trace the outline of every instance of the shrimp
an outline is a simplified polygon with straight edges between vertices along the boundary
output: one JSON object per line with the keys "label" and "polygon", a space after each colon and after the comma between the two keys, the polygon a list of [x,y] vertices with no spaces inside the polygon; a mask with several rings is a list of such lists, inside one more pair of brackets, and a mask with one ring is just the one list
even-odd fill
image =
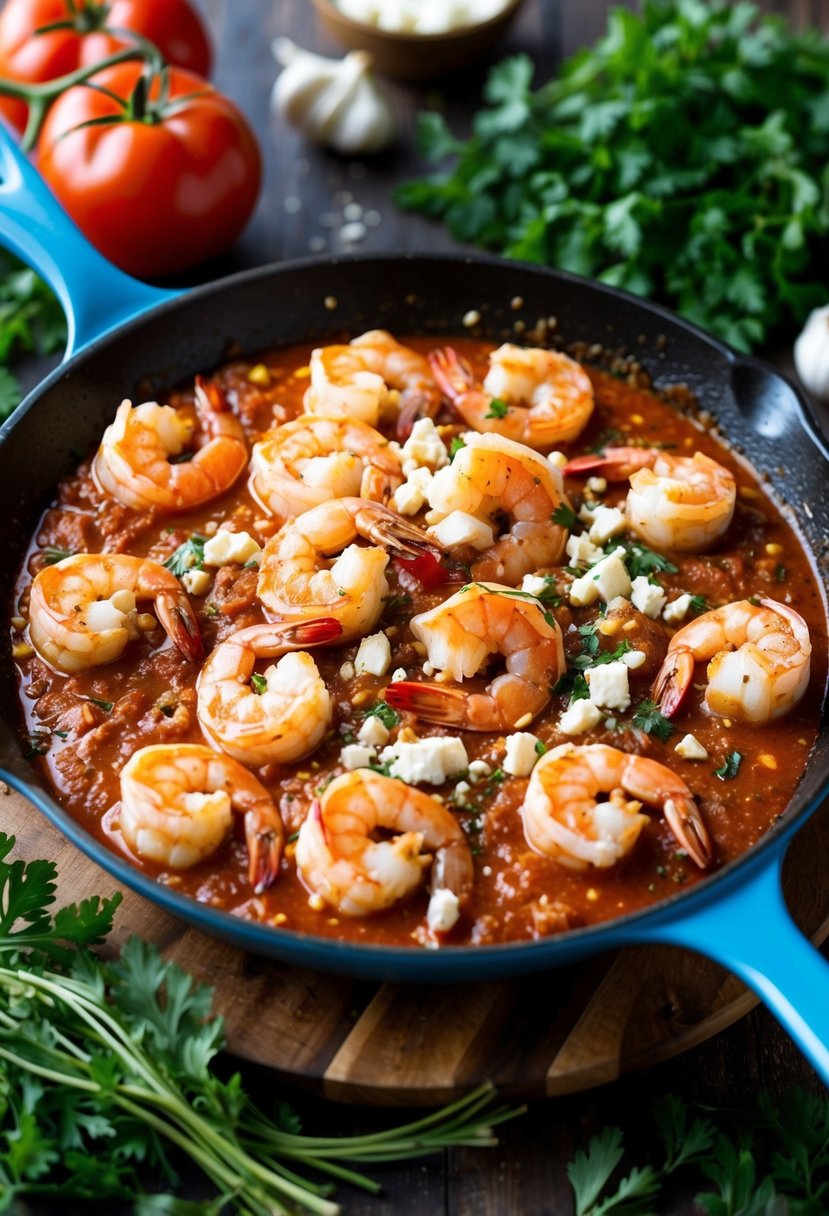
{"label": "shrimp", "polygon": [[558,563],[568,536],[567,529],[555,523],[553,517],[560,506],[569,504],[564,494],[560,472],[527,446],[498,435],[471,433],[464,437],[465,446],[457,452],[451,464],[438,471],[429,487],[429,502],[434,511],[428,522],[457,510],[489,519],[506,514],[511,522],[510,531],[478,557],[471,565],[472,578],[517,584],[525,574]]}
{"label": "shrimp", "polygon": [[[318,746],[332,718],[332,700],[310,654],[289,652],[329,641],[341,634],[340,624],[331,618],[291,625],[256,625],[236,631],[211,652],[197,680],[198,717],[205,734],[220,749],[242,763],[255,767],[269,763],[287,763],[307,755]],[[283,657],[258,677],[253,674],[257,658],[274,658]]]}
{"label": "shrimp", "polygon": [[283,519],[290,519],[330,499],[356,496],[386,503],[404,480],[399,459],[383,436],[365,423],[348,419],[305,415],[274,429],[253,446],[251,461],[251,488],[270,513]]}
{"label": "shrimp", "polygon": [[246,769],[232,759],[200,744],[149,745],[136,751],[120,773],[121,794],[120,829],[129,848],[142,857],[171,869],[187,869],[214,854],[230,831],[233,813],[243,814],[249,858],[249,881],[258,894],[272,884],[277,876],[285,837],[282,822],[270,794]]}
{"label": "shrimp", "polygon": [[161,624],[176,647],[189,659],[196,662],[204,654],[198,620],[176,577],[156,561],[120,554],[80,554],[41,569],[31,586],[29,629],[32,644],[42,659],[56,670],[69,674],[119,659],[129,642],[142,635],[137,623],[136,600],[152,599]]}
{"label": "shrimp", "polygon": [[409,711],[426,720],[478,731],[511,731],[530,722],[548,704],[551,688],[566,669],[561,631],[556,621],[538,600],[519,591],[493,583],[470,583],[437,607],[412,618],[410,626],[415,637],[426,644],[429,661],[435,669],[448,672],[457,681],[476,675],[491,654],[499,653],[506,658],[506,672],[493,680],[483,693],[471,693],[463,689],[405,681],[391,683],[385,693],[386,702],[396,708]]}
{"label": "shrimp", "polygon": [[[464,832],[448,810],[429,795],[401,781],[365,770],[343,773],[326,787],[319,800],[315,800],[300,830],[296,848],[297,867],[306,885],[339,913],[353,917],[366,916],[389,907],[418,887],[431,858],[423,849],[432,851],[431,893],[451,891],[460,909],[468,903],[473,883],[473,862]],[[396,833],[391,840],[374,840],[377,830]]]}
{"label": "shrimp", "polygon": [[665,659],[655,681],[652,695],[666,718],[677,714],[691,688],[696,662],[709,660],[704,703],[713,714],[762,725],[790,711],[801,700],[809,684],[812,648],[807,624],[793,608],[764,597],[757,604],[744,599],[707,612],[680,629],[671,640]]}
{"label": "shrimp", "polygon": [[538,449],[544,449],[577,438],[590,418],[595,404],[592,383],[583,368],[564,354],[540,348],[524,348],[508,343],[491,352],[489,370],[481,386],[476,385],[471,367],[451,348],[433,351],[429,358],[436,381],[464,420],[478,431],[495,433]]}
{"label": "shrimp", "polygon": [[631,479],[626,504],[627,518],[634,531],[655,548],[670,549],[686,552],[704,552],[712,548],[728,528],[733,517],[736,500],[736,482],[730,471],[701,452],[695,452],[692,457],[671,455],[656,449],[622,447],[606,449],[603,457],[586,455],[572,460],[564,468],[565,475],[597,471],[610,480]]}
{"label": "shrimp", "polygon": [[415,419],[420,416],[434,416],[440,406],[441,396],[425,356],[397,342],[391,334],[383,330],[372,330],[352,340],[349,345],[332,345],[314,350],[310,361],[311,379],[304,400],[304,408],[309,413],[333,417],[348,417],[376,426],[389,400],[389,389],[399,392],[398,438],[407,439]]}
{"label": "shrimp", "polygon": [[[257,591],[264,605],[281,620],[301,620],[323,616],[335,618],[342,625],[342,641],[366,634],[379,619],[389,587],[384,572],[389,560],[387,551],[417,555],[440,552],[421,530],[380,504],[352,496],[323,503],[286,524],[267,543],[262,555]],[[374,547],[361,547],[352,543],[359,535],[374,542]],[[326,555],[339,555],[331,565],[326,564]]]}
{"label": "shrimp", "polygon": [[[521,810],[525,836],[531,847],[565,867],[576,870],[611,867],[631,852],[648,817],[641,813],[642,803],[659,808],[676,840],[700,868],[706,868],[714,855],[710,836],[689,787],[667,767],[651,759],[629,754],[612,746],[564,744],[546,753],[533,768]],[[607,801],[597,802],[597,795],[603,792],[610,796]]]}
{"label": "shrimp", "polygon": [[189,510],[227,491],[237,479],[247,465],[247,450],[241,424],[230,411],[217,385],[196,376],[196,413],[203,437],[190,461],[173,462],[194,439],[194,426],[170,406],[148,401],[133,408],[129,400],[123,400],[112,423],[106,430],[93,463],[93,472],[100,488],[124,505],[135,509],[171,513]]}

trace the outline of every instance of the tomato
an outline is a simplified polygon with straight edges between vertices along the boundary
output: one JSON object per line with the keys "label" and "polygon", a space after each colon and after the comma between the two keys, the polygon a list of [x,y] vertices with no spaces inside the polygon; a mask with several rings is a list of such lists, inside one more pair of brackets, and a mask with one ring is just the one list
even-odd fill
{"label": "tomato", "polygon": [[[73,19],[72,6],[76,11],[78,24],[105,22],[110,27],[134,30],[155,44],[168,62],[205,76],[209,74],[211,62],[210,44],[200,17],[187,0],[112,0],[108,3],[91,3],[85,0],[41,0],[8,0],[0,16],[0,77],[27,83],[44,82],[103,59],[128,43],[94,29],[85,33],[74,30],[60,30],[38,35],[37,30],[51,23]],[[27,110],[25,102],[3,97],[0,101],[0,112],[21,131],[25,126]]]}
{"label": "tomato", "polygon": [[[61,94],[48,113],[36,148],[38,168],[60,202],[93,244],[121,268],[140,277],[158,277],[189,267],[221,251],[238,236],[255,206],[261,178],[261,159],[256,141],[247,121],[234,104],[206,81],[182,69],[169,68],[169,99],[163,107],[159,102],[160,79],[152,80],[147,105],[136,104],[136,87],[143,73],[140,63],[126,61],[93,75],[91,80],[130,104],[126,114],[113,97],[82,84]],[[75,129],[81,124],[107,116],[112,122]]]}

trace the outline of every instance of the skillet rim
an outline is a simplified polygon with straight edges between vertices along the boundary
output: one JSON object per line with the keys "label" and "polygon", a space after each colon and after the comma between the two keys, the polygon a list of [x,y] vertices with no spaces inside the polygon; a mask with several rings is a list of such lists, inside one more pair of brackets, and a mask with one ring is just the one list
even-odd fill
{"label": "skillet rim", "polygon": [[[648,938],[648,926],[677,919],[677,905],[691,909],[729,896],[779,852],[829,795],[829,770],[822,775],[817,789],[789,819],[788,812],[798,787],[777,822],[756,844],[690,889],[680,889],[651,906],[544,939],[476,945],[443,945],[439,950],[346,941],[246,920],[180,893],[134,867],[127,859],[102,843],[56,801],[42,776],[17,753],[9,775],[15,788],[32,802],[69,841],[119,881],[153,903],[199,929],[256,954],[345,975],[401,978],[401,969],[412,970],[411,981],[450,981],[480,973],[492,978],[563,965],[577,957]],[[373,265],[399,268],[401,262],[436,266],[480,266],[501,275],[507,269],[576,286],[582,291],[610,298],[622,307],[683,334],[716,352],[732,370],[739,366],[752,367],[788,389],[797,407],[795,418],[829,470],[829,444],[801,391],[775,366],[752,355],[743,354],[662,305],[566,271],[471,253],[420,253],[407,250],[298,259],[256,267],[196,286],[141,312],[95,338],[38,384],[0,429],[0,462],[4,443],[44,395],[68,375],[148,321],[254,282],[313,269]],[[826,687],[817,738],[826,733],[829,704]],[[801,540],[817,571],[820,565],[814,548],[801,533]],[[810,752],[804,767],[804,776],[813,760]],[[824,610],[829,621],[825,588],[823,592]],[[25,764],[28,776],[18,775]]]}

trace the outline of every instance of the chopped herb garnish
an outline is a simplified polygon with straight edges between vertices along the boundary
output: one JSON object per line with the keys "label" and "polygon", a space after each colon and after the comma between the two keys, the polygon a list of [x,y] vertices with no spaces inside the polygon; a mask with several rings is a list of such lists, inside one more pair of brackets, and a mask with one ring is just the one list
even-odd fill
{"label": "chopped herb garnish", "polygon": [[42,551],[43,558],[47,565],[55,564],[67,558],[75,555],[76,551],[69,550],[47,545]]}
{"label": "chopped herb garnish", "polygon": [[28,742],[29,746],[24,754],[26,758],[32,758],[36,756],[43,755],[48,752],[50,744],[50,733],[39,732],[28,735]]}
{"label": "chopped herb garnish", "polygon": [[581,654],[568,658],[568,665],[577,671],[584,671],[593,666],[602,665],[618,661],[633,649],[631,644],[626,638],[611,651],[598,651],[598,638],[594,635],[587,638],[585,644],[585,650]]}
{"label": "chopped herb garnish", "polygon": [[411,594],[403,593],[398,594],[394,594],[383,597],[383,602],[384,606],[383,610],[384,614],[397,612],[398,610],[411,604],[412,600]]}
{"label": "chopped herb garnish", "polygon": [[546,610],[541,597],[517,588],[513,589],[499,586],[495,589],[479,582],[472,582],[463,586],[460,590],[465,591],[473,587],[477,587],[493,595],[499,595],[527,600],[535,604],[543,614],[546,623],[552,627],[557,624],[552,613]]}
{"label": "chopped herb garnish", "polygon": [[466,446],[465,441],[460,436],[456,436],[451,441],[449,452],[451,459],[454,459],[455,455]]}
{"label": "chopped herb garnish", "polygon": [[204,561],[204,549],[206,538],[198,534],[193,534],[174,551],[163,563],[176,577],[180,578],[190,571],[203,569]]}
{"label": "chopped herb garnish", "polygon": [[664,742],[670,737],[674,728],[672,724],[659,710],[656,704],[651,699],[645,699],[640,703],[632,720],[634,726]]}
{"label": "chopped herb garnish", "polygon": [[548,750],[546,745],[541,739],[537,739],[534,746],[535,753],[539,756],[543,756]]}
{"label": "chopped herb garnish", "polygon": [[104,712],[107,713],[111,712],[114,707],[114,702],[90,696],[85,698],[90,703],[96,706]]}
{"label": "chopped herb garnish", "polygon": [[774,574],[775,580],[779,583],[785,582],[788,574],[787,568],[782,564],[778,564],[775,568]]}
{"label": "chopped herb garnish", "polygon": [[378,718],[386,728],[390,730],[395,726],[399,724],[401,720],[401,715],[391,706],[381,700],[371,708],[364,713],[364,719],[374,718]]}
{"label": "chopped herb garnish", "polygon": [[572,530],[577,521],[578,517],[569,505],[562,501],[552,514],[551,518],[553,522],[566,529]]}
{"label": "chopped herb garnish", "polygon": [[299,836],[299,829],[286,837],[286,843],[293,843],[297,841]]}
{"label": "chopped herb garnish", "polygon": [[710,606],[705,597],[701,595],[695,595],[690,598],[689,610],[695,614],[698,615],[708,612],[710,610]]}
{"label": "chopped herb garnish", "polygon": [[493,398],[490,403],[489,411],[483,417],[488,418],[500,419],[503,418],[508,414],[509,408],[506,402],[498,398]]}
{"label": "chopped herb garnish", "polygon": [[243,568],[246,569],[259,569],[259,561],[256,559],[252,559],[244,563]]}
{"label": "chopped herb garnish", "polygon": [[250,682],[252,688],[255,694],[262,695],[267,689],[267,680],[265,676],[254,672],[251,677]]}
{"label": "chopped herb garnish", "polygon": [[372,763],[367,766],[370,770],[384,776],[391,776],[391,771],[392,761],[390,760],[381,764],[379,763]]}
{"label": "chopped herb garnish", "polygon": [[728,755],[720,768],[714,770],[714,774],[721,780],[731,780],[737,777],[743,757],[738,751],[734,751]]}
{"label": "chopped herb garnish", "polygon": [[656,572],[663,572],[671,574],[678,572],[678,568],[666,558],[638,542],[626,544],[622,559],[627,569],[631,579],[644,575],[650,575]]}

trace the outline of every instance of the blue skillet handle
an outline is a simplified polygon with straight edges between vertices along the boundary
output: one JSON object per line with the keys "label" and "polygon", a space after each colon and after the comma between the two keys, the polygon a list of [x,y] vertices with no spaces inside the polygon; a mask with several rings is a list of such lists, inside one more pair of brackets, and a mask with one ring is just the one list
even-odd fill
{"label": "blue skillet handle", "polygon": [[41,275],[55,292],[66,314],[68,330],[66,358],[112,328],[180,293],[150,286],[125,274],[108,261],[88,242],[57,201],[40,176],[17,146],[9,130],[0,124],[0,242],[19,256]]}
{"label": "blue skillet handle", "polygon": [[801,932],[789,914],[782,894],[781,873],[788,840],[783,841],[767,855],[763,855],[750,878],[736,889],[728,904],[721,898],[711,898],[698,909],[678,911],[676,917],[648,930],[648,939],[690,948],[719,962],[754,990],[784,1027],[825,1082],[829,1086],[829,963]]}

